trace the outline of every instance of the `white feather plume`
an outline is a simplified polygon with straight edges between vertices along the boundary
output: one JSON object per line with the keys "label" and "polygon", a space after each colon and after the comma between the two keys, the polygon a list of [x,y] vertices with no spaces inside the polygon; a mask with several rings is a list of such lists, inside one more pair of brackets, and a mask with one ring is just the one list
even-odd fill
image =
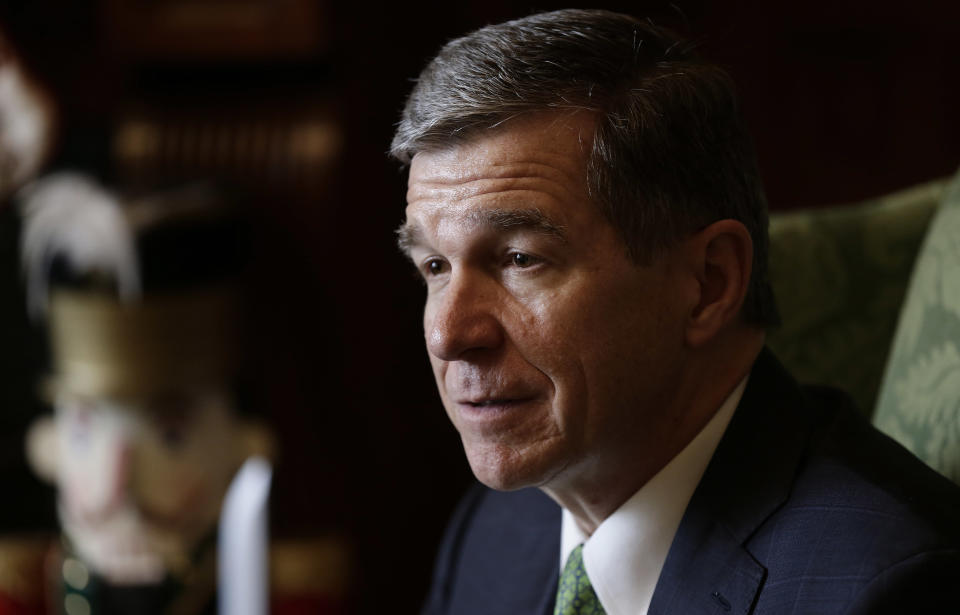
{"label": "white feather plume", "polygon": [[96,271],[108,274],[116,280],[120,297],[125,300],[138,297],[141,287],[133,235],[117,196],[82,174],[65,172],[39,179],[22,190],[21,198],[24,221],[21,246],[21,257],[27,281],[27,298],[31,313],[38,317],[46,312],[50,269],[56,257],[62,257],[77,271]]}

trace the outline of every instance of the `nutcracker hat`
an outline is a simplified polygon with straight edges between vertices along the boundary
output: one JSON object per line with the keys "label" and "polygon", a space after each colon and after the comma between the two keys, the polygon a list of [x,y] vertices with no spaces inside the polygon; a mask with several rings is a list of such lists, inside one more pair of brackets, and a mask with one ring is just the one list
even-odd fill
{"label": "nutcracker hat", "polygon": [[244,226],[223,192],[209,185],[196,185],[142,195],[122,195],[106,188],[87,176],[63,172],[37,181],[24,189],[21,200],[24,222],[21,247],[30,314],[46,321],[51,353],[51,372],[47,392],[124,399],[184,392],[231,383],[239,367],[241,323],[241,281],[249,250]]}

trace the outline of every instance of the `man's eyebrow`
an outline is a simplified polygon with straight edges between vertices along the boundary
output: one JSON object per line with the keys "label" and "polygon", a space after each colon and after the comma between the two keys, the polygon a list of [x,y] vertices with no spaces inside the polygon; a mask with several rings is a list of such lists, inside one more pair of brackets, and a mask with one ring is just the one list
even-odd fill
{"label": "man's eyebrow", "polygon": [[413,247],[423,243],[423,235],[420,227],[408,221],[406,221],[398,227],[395,232],[397,236],[397,244],[400,251],[409,257]]}
{"label": "man's eyebrow", "polygon": [[[519,230],[526,230],[551,237],[566,244],[567,238],[564,228],[551,220],[538,209],[488,209],[469,213],[467,218],[471,223],[489,230],[504,232]],[[424,243],[423,231],[417,224],[407,221],[396,230],[397,240],[400,251],[408,255],[414,247]]]}
{"label": "man's eyebrow", "polygon": [[469,218],[476,223],[492,228],[493,230],[508,231],[520,229],[552,237],[564,243],[568,240],[565,231],[562,226],[555,223],[538,209],[534,208],[527,209],[491,209],[471,213]]}

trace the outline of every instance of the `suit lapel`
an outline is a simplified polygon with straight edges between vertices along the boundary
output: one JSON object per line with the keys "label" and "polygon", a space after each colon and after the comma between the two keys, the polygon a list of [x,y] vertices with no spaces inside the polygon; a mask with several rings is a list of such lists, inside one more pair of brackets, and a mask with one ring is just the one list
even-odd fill
{"label": "suit lapel", "polygon": [[730,535],[722,526],[714,521],[702,510],[697,510],[684,517],[683,524],[674,541],[654,593],[648,615],[719,613],[727,612],[748,613],[763,583],[766,572]]}
{"label": "suit lapel", "polygon": [[542,596],[536,612],[545,615],[553,615],[554,613],[556,599],[558,591],[559,579],[559,567],[553,577],[552,583],[548,585],[546,591]]}
{"label": "suit lapel", "polygon": [[788,497],[811,428],[811,418],[804,411],[801,390],[768,350],[764,349],[754,365],[747,388],[735,414],[688,507],[673,542],[653,596],[649,615],[663,615],[670,613],[750,613],[765,578],[766,569],[754,559],[745,545],[750,537]]}
{"label": "suit lapel", "polygon": [[559,568],[561,511],[557,504],[538,489],[530,488],[512,492],[498,492],[484,489],[468,514],[471,521],[460,526],[462,531],[451,548],[452,555],[440,571],[445,575],[443,593],[434,612],[461,615],[474,615],[498,613],[551,614],[556,593]]}

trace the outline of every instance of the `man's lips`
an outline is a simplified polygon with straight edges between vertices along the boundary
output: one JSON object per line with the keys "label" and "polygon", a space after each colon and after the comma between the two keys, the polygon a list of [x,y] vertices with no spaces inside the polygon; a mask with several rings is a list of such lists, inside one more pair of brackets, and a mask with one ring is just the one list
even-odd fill
{"label": "man's lips", "polygon": [[495,407],[509,405],[515,403],[519,403],[530,399],[516,398],[491,398],[493,399],[477,400],[466,400],[459,402],[462,405],[478,408]]}
{"label": "man's lips", "polygon": [[537,396],[533,394],[524,392],[515,391],[508,393],[502,393],[462,394],[453,396],[457,405],[476,408],[489,408],[493,407],[506,406],[528,402],[534,400]]}
{"label": "man's lips", "polygon": [[484,423],[501,420],[518,412],[528,409],[531,403],[536,402],[537,396],[498,396],[486,398],[466,398],[456,402],[457,411],[461,419],[471,422],[479,422]]}

